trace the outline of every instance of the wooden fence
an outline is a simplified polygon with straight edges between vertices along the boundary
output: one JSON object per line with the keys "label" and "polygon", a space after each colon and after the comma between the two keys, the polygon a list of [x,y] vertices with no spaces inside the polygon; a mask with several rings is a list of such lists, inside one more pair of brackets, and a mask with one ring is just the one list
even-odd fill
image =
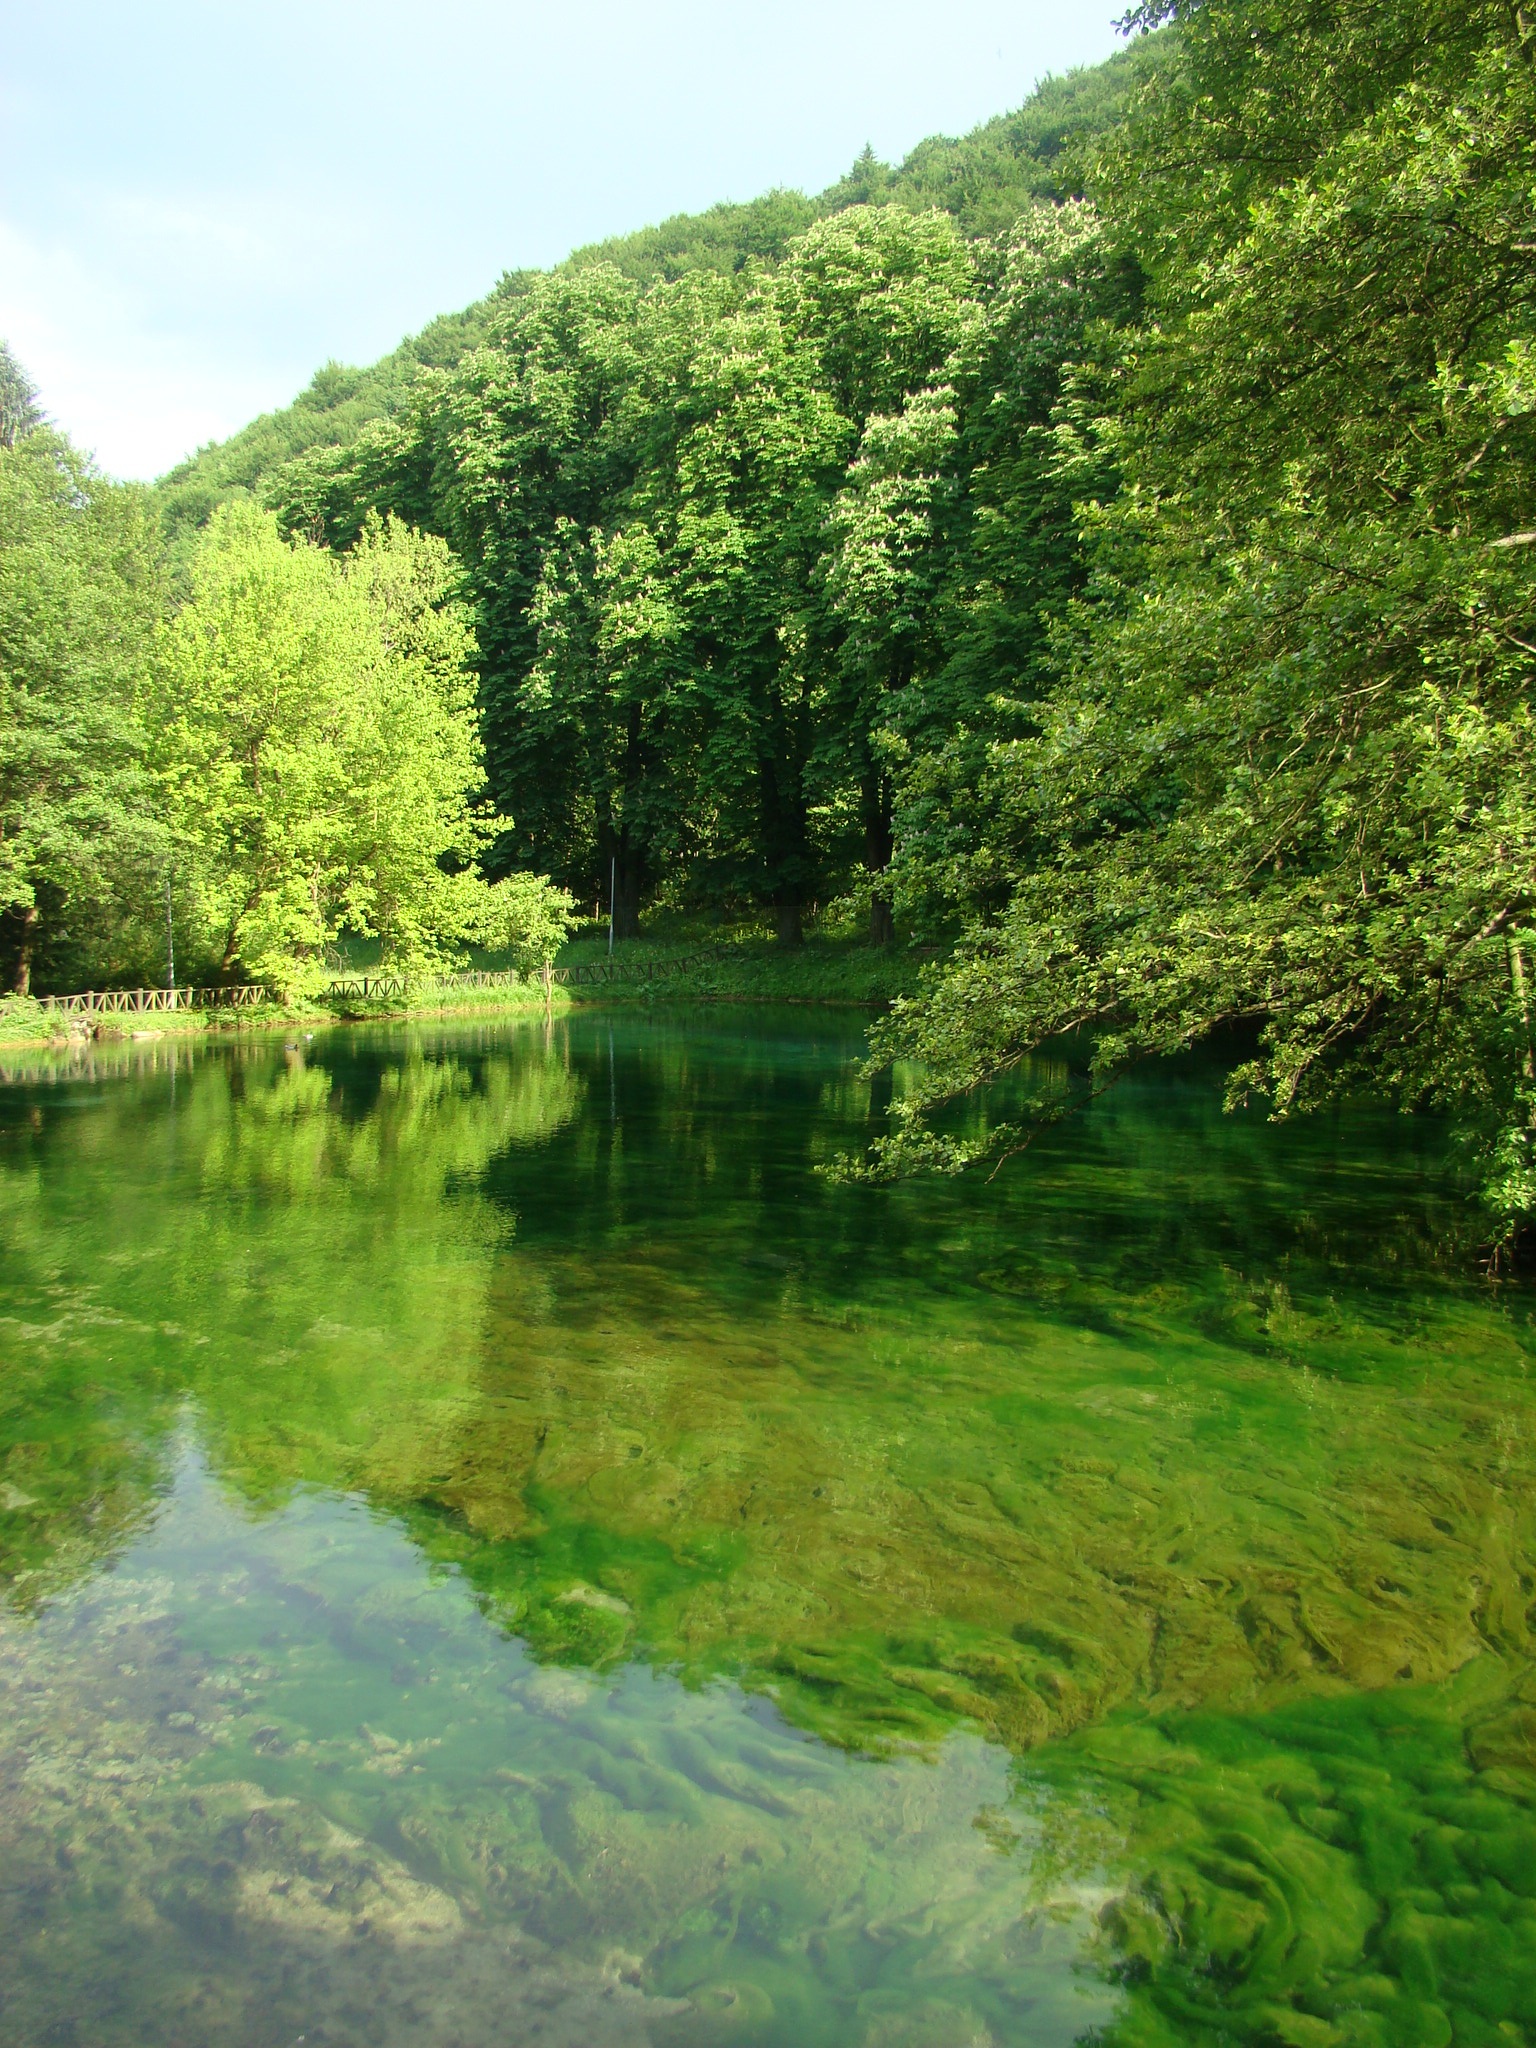
{"label": "wooden fence", "polygon": [[332,997],[374,999],[406,996],[411,986],[406,977],[386,975],[335,978],[320,991],[321,997]]}
{"label": "wooden fence", "polygon": [[103,1017],[139,1016],[207,1008],[249,1008],[273,998],[274,991],[260,985],[233,985],[207,988],[161,988],[94,991],[38,998],[39,1005],[47,1014],[91,1019]]}
{"label": "wooden fence", "polygon": [[553,969],[552,980],[567,986],[598,985],[617,983],[648,983],[678,975],[718,958],[722,950],[719,946],[701,949],[691,954],[649,960],[627,961],[615,956]]}
{"label": "wooden fence", "polygon": [[[680,974],[717,957],[722,949],[714,946],[685,955],[648,960],[626,960],[615,956],[551,968],[549,982],[566,987],[650,983]],[[333,979],[322,992],[325,996],[352,999],[404,998],[413,987],[404,976],[362,976]],[[445,990],[508,986],[522,979],[515,970],[469,970],[435,977],[424,986]]]}
{"label": "wooden fence", "polygon": [[[144,1016],[201,1009],[252,1008],[280,998],[277,991],[261,984],[207,987],[159,988],[95,991],[39,997],[39,1005],[47,1014],[88,1020]],[[550,981],[565,986],[651,983],[679,975],[720,956],[718,945],[685,955],[630,961],[615,957],[552,967]],[[423,985],[440,989],[505,987],[521,979],[515,971],[470,970],[434,978],[429,984],[413,984],[406,976],[364,974],[333,979],[321,992],[323,997],[359,1000],[403,999]]]}

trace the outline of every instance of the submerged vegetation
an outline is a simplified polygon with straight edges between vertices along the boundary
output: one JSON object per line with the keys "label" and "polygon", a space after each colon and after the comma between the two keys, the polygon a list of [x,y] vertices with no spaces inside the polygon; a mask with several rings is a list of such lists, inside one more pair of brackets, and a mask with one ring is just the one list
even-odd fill
{"label": "submerged vegetation", "polygon": [[1454,1206],[1433,1132],[1363,1110],[1279,1132],[1223,1113],[1209,1067],[1133,1083],[997,1181],[837,1188],[813,1168],[857,1141],[881,1102],[852,1066],[857,1018],[713,1009],[688,1015],[570,1012],[546,1026],[322,1034],[306,1046],[121,1047],[111,1089],[44,1075],[3,1103],[0,1512],[8,1706],[0,1803],[13,1880],[0,1899],[32,2039],[68,2006],[96,2040],[249,2041],[255,2006],[362,2041],[424,2002],[444,2038],[488,2039],[490,1984],[533,1973],[528,2040],[789,2043],[1225,2048],[1232,2039],[1351,2048],[1525,2040],[1535,2025],[1536,1763],[1530,1691],[1536,1435],[1525,1297],[1445,1276],[1431,1256]]}

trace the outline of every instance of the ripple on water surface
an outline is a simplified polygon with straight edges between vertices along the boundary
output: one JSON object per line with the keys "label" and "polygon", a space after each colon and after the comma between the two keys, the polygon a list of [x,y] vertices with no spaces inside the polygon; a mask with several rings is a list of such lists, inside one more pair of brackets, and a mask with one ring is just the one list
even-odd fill
{"label": "ripple on water surface", "polygon": [[1293,1132],[1220,1117],[1209,1076],[1162,1075],[1048,1141],[993,1182],[838,1190],[812,1170],[870,1128],[855,1020],[652,1014],[498,1032],[377,1033],[122,1056],[121,1071],[46,1070],[0,1091],[0,2042],[869,2044],[1454,2043],[1536,2041],[1536,1706],[1528,1303],[1444,1275],[1433,1256],[1453,1204],[1433,1132],[1364,1114]]}

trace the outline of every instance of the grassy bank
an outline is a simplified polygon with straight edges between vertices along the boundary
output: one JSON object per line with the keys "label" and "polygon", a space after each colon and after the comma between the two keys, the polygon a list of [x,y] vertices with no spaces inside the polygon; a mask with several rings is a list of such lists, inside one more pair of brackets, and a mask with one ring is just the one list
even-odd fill
{"label": "grassy bank", "polygon": [[[310,1013],[331,1021],[389,1020],[405,1017],[425,1020],[463,1016],[523,1015],[546,1007],[546,994],[538,981],[522,981],[478,987],[425,984],[402,996],[332,998]],[[567,992],[557,985],[550,991],[549,1005],[557,1010],[569,1005]]]}
{"label": "grassy bank", "polygon": [[[609,955],[605,934],[580,937],[561,950],[560,967],[613,966],[616,979],[567,987],[556,984],[549,999],[556,1010],[574,1003],[652,1003],[657,1001],[790,1002],[877,1005],[912,990],[932,951],[908,946],[879,948],[841,938],[812,935],[798,948],[784,948],[754,927],[725,933],[679,934],[623,942]],[[48,1049],[75,1040],[186,1038],[217,1031],[267,1030],[337,1022],[520,1015],[545,1006],[545,991],[535,979],[476,986],[425,983],[401,996],[336,995],[282,1005],[274,1003],[233,1010],[195,1010],[68,1018],[25,996],[0,997],[0,1050]]]}
{"label": "grassy bank", "polygon": [[[425,985],[403,997],[365,998],[341,997],[254,1005],[238,1009],[200,1009],[107,1014],[93,1019],[50,1011],[34,999],[12,996],[0,998],[0,1050],[45,1049],[81,1039],[137,1039],[198,1037],[208,1033],[270,1029],[369,1019],[522,1013],[545,1006],[544,991],[537,983],[522,982],[477,988]],[[556,1008],[567,1002],[564,991],[556,987],[551,996]]]}
{"label": "grassy bank", "polygon": [[[897,945],[881,948],[846,939],[811,935],[800,947],[786,948],[765,935],[749,932],[624,941],[611,956],[618,978],[611,983],[577,984],[569,990],[575,1002],[764,1001],[873,1005],[914,990],[922,966],[933,957],[931,950]],[[609,958],[605,938],[595,937],[571,942],[560,954],[561,967],[603,963]],[[654,981],[639,978],[649,969],[658,971]],[[668,971],[678,962],[689,962],[679,971]]]}
{"label": "grassy bank", "polygon": [[[62,1017],[31,998],[12,995],[0,998],[0,1049],[42,1048],[92,1035],[89,1019]],[[204,1033],[217,1013],[195,1010],[106,1017],[96,1020],[100,1028],[96,1035],[117,1037],[196,1036]],[[242,1023],[269,1014],[265,1008],[243,1013]],[[284,1021],[282,1012],[273,1010],[274,1021]]]}

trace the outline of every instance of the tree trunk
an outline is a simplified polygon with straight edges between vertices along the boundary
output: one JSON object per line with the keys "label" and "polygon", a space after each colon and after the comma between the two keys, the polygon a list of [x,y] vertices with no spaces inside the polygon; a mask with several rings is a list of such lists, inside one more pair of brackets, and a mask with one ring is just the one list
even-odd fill
{"label": "tree trunk", "polygon": [[640,912],[643,883],[644,858],[637,850],[621,847],[618,853],[614,882],[614,941],[638,939],[640,935]]}
{"label": "tree trunk", "polygon": [[26,907],[20,917],[21,931],[13,987],[14,994],[25,997],[29,995],[32,964],[38,919],[38,912],[35,904]]}
{"label": "tree trunk", "polygon": [[217,977],[222,982],[232,973],[238,954],[240,931],[244,918],[250,914],[260,899],[260,890],[259,886],[249,893],[242,907],[233,920],[229,929]]}
{"label": "tree trunk", "polygon": [[810,852],[807,803],[805,798],[803,751],[789,721],[781,717],[765,728],[758,764],[760,830],[765,869],[765,894],[774,914],[779,944],[793,948],[803,942],[802,903],[814,884],[814,867]]}
{"label": "tree trunk", "polygon": [[[864,865],[871,876],[883,876],[894,853],[889,781],[872,763],[866,772],[861,793],[864,828]],[[869,938],[872,945],[883,948],[894,940],[893,907],[889,891],[878,884],[870,899]]]}
{"label": "tree trunk", "polygon": [[648,865],[645,844],[634,841],[630,820],[635,817],[653,767],[642,705],[637,701],[629,705],[624,751],[620,816],[624,822],[614,829],[611,805],[608,809],[607,847],[613,891],[613,935],[616,942],[640,937],[640,912]]}
{"label": "tree trunk", "polygon": [[1522,946],[1506,940],[1511,980],[1521,1013],[1525,1045],[1522,1062],[1522,1070],[1527,1081],[1536,1081],[1536,1039],[1533,1039],[1532,1022],[1525,961]]}

